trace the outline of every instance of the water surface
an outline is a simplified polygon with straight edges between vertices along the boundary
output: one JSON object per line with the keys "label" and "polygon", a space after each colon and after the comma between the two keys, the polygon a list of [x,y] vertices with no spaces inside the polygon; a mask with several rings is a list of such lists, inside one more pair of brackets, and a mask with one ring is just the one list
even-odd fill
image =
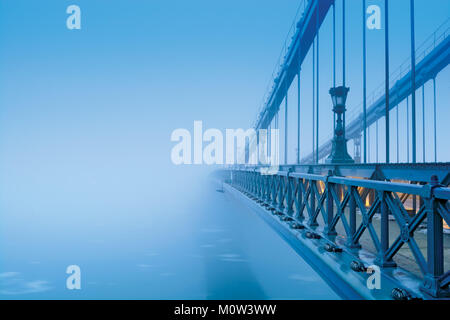
{"label": "water surface", "polygon": [[[0,284],[0,295],[2,299],[338,299],[338,297],[318,275],[268,226],[252,212],[226,194],[217,192],[214,183],[203,181],[195,188],[191,182],[172,188],[173,195],[165,189],[149,198],[136,201],[135,207],[120,206],[117,199],[105,199],[101,206],[82,201],[71,208],[55,201],[56,205],[46,207],[29,205],[2,213]],[[82,272],[82,289],[78,291],[66,290],[66,267],[73,264],[79,265]]]}

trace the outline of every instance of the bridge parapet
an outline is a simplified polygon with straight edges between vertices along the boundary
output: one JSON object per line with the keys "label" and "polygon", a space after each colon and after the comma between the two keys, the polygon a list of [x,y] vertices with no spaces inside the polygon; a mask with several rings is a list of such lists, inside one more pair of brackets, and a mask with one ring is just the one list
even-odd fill
{"label": "bridge parapet", "polygon": [[332,169],[325,175],[321,174],[298,172],[293,168],[283,167],[276,175],[263,175],[258,167],[233,169],[224,172],[229,178],[230,185],[244,193],[268,210],[296,228],[301,226],[319,233],[335,245],[351,251],[358,259],[362,250],[372,251],[376,257],[373,262],[385,270],[400,269],[422,279],[421,291],[424,297],[437,298],[450,296],[448,266],[445,261],[444,236],[444,223],[450,226],[450,189],[438,183],[444,179],[448,181],[448,170],[446,177],[439,180],[435,174],[428,184],[414,184],[389,181],[375,181],[365,179],[337,176]]}

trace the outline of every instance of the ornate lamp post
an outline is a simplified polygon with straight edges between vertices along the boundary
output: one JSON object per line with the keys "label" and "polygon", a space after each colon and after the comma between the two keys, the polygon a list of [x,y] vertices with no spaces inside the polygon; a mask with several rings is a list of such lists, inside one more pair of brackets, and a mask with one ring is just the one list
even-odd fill
{"label": "ornate lamp post", "polygon": [[332,150],[330,156],[326,159],[326,163],[331,164],[354,163],[354,161],[348,153],[347,148],[347,141],[345,137],[345,125],[344,116],[346,109],[345,105],[348,93],[350,89],[343,86],[339,86],[341,87],[331,88],[329,92],[331,96],[333,104],[333,111],[336,115],[336,123],[333,141],[332,144]]}

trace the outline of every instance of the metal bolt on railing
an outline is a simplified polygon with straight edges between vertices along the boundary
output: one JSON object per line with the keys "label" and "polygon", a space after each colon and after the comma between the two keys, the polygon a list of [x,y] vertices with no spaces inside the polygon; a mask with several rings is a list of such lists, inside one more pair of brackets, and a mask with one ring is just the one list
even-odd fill
{"label": "metal bolt on railing", "polygon": [[278,210],[274,208],[274,210],[271,210],[273,215],[276,216],[281,216],[282,214],[282,213],[278,211]]}
{"label": "metal bolt on railing", "polygon": [[309,239],[321,239],[321,236],[319,234],[309,231],[308,230],[305,234],[305,236]]}
{"label": "metal bolt on railing", "polygon": [[339,253],[343,251],[343,249],[332,244],[328,243],[324,246],[325,251],[335,253]]}
{"label": "metal bolt on railing", "polygon": [[391,297],[395,300],[405,301],[407,300],[411,300],[413,299],[410,293],[404,289],[400,288],[394,288],[391,293]]}
{"label": "metal bolt on railing", "polygon": [[286,222],[292,222],[295,220],[290,217],[285,215],[282,216],[280,216],[280,220]]}
{"label": "metal bolt on railing", "polygon": [[367,271],[367,267],[365,267],[365,266],[362,262],[354,260],[354,261],[351,262],[350,267],[353,271],[358,272],[365,272]]}
{"label": "metal bolt on railing", "polygon": [[290,226],[292,229],[301,230],[305,229],[305,226],[297,222],[292,222],[290,225]]}

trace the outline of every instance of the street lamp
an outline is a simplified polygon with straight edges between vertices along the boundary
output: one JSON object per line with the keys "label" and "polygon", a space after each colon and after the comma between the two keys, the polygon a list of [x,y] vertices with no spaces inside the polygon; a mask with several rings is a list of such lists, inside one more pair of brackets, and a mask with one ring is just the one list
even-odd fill
{"label": "street lamp", "polygon": [[354,163],[354,161],[348,153],[347,148],[347,141],[345,137],[345,124],[344,117],[346,109],[345,105],[348,93],[350,89],[346,87],[340,86],[341,87],[331,88],[329,92],[331,96],[333,105],[333,111],[336,115],[336,124],[334,133],[334,137],[332,143],[332,149],[331,153],[325,162],[329,164]]}

